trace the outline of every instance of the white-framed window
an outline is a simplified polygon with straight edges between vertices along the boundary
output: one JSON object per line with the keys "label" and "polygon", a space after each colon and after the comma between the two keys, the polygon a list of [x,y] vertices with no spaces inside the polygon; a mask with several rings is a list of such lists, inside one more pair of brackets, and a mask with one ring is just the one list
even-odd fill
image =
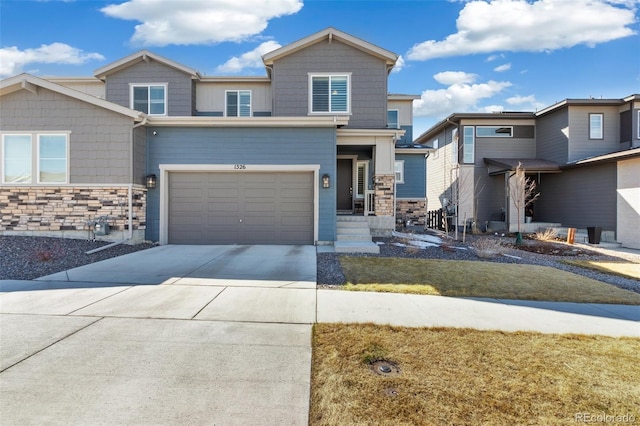
{"label": "white-framed window", "polygon": [[167,115],[167,83],[155,83],[151,84],[130,84],[130,107],[135,110],[143,112],[150,115]]}
{"label": "white-framed window", "polygon": [[451,164],[453,165],[457,165],[459,160],[459,155],[458,151],[459,141],[458,128],[456,128],[452,130],[451,157]]}
{"label": "white-framed window", "polygon": [[388,110],[387,113],[387,128],[399,129],[400,128],[399,121],[399,110]]}
{"label": "white-framed window", "polygon": [[474,126],[463,126],[463,163],[467,163],[467,164],[475,162],[475,147]]}
{"label": "white-framed window", "polygon": [[589,113],[589,139],[603,139],[603,113]]}
{"label": "white-framed window", "polygon": [[356,198],[365,198],[365,193],[368,188],[368,179],[367,181],[368,173],[368,161],[357,161],[357,171]]}
{"label": "white-framed window", "polygon": [[29,184],[38,183],[42,184],[61,183],[68,183],[69,133],[31,132],[27,133],[2,133],[2,184]]}
{"label": "white-framed window", "polygon": [[251,117],[252,113],[251,102],[251,90],[228,90],[226,93],[226,102],[225,115],[228,117]]}
{"label": "white-framed window", "polygon": [[431,146],[435,149],[438,149],[439,147],[439,139],[437,138],[435,139],[431,142]]}
{"label": "white-framed window", "polygon": [[495,138],[504,137],[513,137],[513,126],[476,126],[476,137],[491,137]]}
{"label": "white-framed window", "polygon": [[636,124],[637,130],[637,138],[640,139],[640,110],[638,110],[637,115],[637,120]]}
{"label": "white-framed window", "polygon": [[68,160],[67,141],[67,134],[37,134],[38,144],[38,157],[37,161],[38,167],[38,183],[67,183],[67,164]]}
{"label": "white-framed window", "polygon": [[396,160],[394,166],[395,176],[395,180],[397,184],[403,184],[404,182],[404,160]]}
{"label": "white-framed window", "polygon": [[2,148],[3,164],[2,183],[32,183],[32,142],[30,134],[4,134],[2,137]]}
{"label": "white-framed window", "polygon": [[309,74],[309,113],[350,113],[350,84],[351,74]]}

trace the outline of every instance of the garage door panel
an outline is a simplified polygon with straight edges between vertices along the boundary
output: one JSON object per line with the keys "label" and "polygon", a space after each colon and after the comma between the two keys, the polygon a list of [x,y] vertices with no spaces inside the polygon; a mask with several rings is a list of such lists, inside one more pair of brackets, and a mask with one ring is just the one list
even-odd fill
{"label": "garage door panel", "polygon": [[313,244],[313,219],[314,215],[313,200],[313,173],[307,172],[288,173],[284,172],[235,173],[223,172],[175,172],[170,174],[169,183],[169,242],[176,244]]}

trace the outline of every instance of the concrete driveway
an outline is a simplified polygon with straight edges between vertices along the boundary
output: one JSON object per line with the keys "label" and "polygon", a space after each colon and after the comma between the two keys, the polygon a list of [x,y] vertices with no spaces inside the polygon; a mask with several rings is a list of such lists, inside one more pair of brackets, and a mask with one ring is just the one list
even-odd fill
{"label": "concrete driveway", "polygon": [[307,424],[310,380],[311,343],[311,324],[316,320],[316,254],[313,246],[162,246],[56,274],[29,282],[3,282],[0,296],[0,371],[0,414],[3,424],[154,424]]}

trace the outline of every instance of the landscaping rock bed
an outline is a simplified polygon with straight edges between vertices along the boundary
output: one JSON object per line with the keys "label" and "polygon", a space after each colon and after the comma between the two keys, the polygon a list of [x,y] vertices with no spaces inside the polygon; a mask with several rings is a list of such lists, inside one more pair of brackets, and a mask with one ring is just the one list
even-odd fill
{"label": "landscaping rock bed", "polygon": [[36,237],[0,236],[0,280],[30,280],[91,263],[149,248],[155,246],[151,244],[140,244],[134,245],[120,244],[87,256],[86,252],[110,244],[109,242],[58,238]]}

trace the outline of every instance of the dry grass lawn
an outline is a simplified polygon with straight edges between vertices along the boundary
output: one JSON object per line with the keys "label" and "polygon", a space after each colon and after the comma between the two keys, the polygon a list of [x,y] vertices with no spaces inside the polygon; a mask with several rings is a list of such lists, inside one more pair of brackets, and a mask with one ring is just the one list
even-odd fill
{"label": "dry grass lawn", "polygon": [[640,280],[640,264],[637,263],[625,262],[597,261],[581,260],[567,260],[565,263],[610,274],[622,276],[626,278],[631,278]]}
{"label": "dry grass lawn", "polygon": [[583,303],[607,303],[640,305],[640,294],[623,289],[575,274],[544,266],[473,261],[458,261],[422,259],[342,257],[340,261],[348,284],[343,287],[347,290],[393,292],[439,295],[457,297],[475,297],[547,301],[557,301]]}
{"label": "dry grass lawn", "polygon": [[[310,425],[458,425],[575,424],[580,413],[634,417],[636,422],[640,421],[640,339],[529,333],[512,333],[458,329],[421,329],[355,324],[316,324],[314,328]],[[374,373],[368,364],[379,359],[391,360],[401,371],[397,374],[386,377]]]}

